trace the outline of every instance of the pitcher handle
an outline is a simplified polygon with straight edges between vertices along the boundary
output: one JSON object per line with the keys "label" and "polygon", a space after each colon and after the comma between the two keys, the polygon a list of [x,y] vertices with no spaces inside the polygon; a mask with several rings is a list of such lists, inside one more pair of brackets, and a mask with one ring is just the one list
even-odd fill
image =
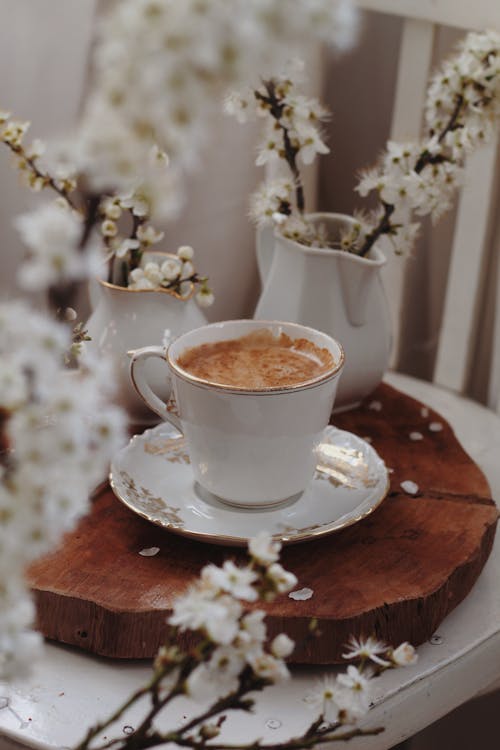
{"label": "pitcher handle", "polygon": [[175,402],[172,395],[165,404],[154,392],[147,381],[144,369],[146,361],[151,358],[157,358],[166,363],[165,350],[162,346],[150,346],[127,352],[131,359],[130,364],[130,375],[132,383],[136,391],[146,404],[151,409],[163,419],[171,423],[178,431],[182,432],[182,427],[180,419],[173,411],[175,407]]}

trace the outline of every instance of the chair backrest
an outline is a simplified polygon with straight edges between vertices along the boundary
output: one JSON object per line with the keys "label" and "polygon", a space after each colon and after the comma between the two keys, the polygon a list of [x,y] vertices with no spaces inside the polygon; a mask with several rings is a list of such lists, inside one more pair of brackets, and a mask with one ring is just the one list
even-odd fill
{"label": "chair backrest", "polygon": [[[496,176],[498,133],[496,139],[468,158],[465,184],[461,191],[456,216],[453,245],[433,381],[461,393],[465,390],[472,357],[478,310],[486,270],[487,254],[491,240],[489,228],[494,201],[494,185]],[[355,0],[356,4],[363,9],[394,15],[403,18],[403,28],[392,122],[391,135],[395,140],[419,137],[427,85],[432,63],[437,28],[441,25],[467,30],[500,29],[500,0],[476,0],[467,3],[454,0]],[[497,290],[492,339],[492,351],[488,402],[490,407],[500,412],[500,304],[498,300],[500,287],[500,262],[498,262]],[[388,263],[387,276],[395,325],[399,326],[405,268],[405,264],[398,258]],[[399,339],[399,330],[395,330],[395,341]]]}

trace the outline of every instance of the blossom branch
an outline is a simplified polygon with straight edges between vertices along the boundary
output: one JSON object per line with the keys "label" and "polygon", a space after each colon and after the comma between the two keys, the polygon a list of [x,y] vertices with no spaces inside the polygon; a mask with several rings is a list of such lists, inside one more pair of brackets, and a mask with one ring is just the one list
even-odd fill
{"label": "blossom branch", "polygon": [[[396,204],[389,204],[382,201],[383,213],[377,226],[370,232],[366,236],[363,244],[357,253],[361,257],[365,257],[369,252],[376,242],[382,235],[391,233],[395,227],[390,220],[396,208]],[[414,167],[414,172],[419,175],[428,165],[441,163],[452,160],[442,154],[431,154],[430,150],[424,149],[420,154]],[[440,144],[443,140],[447,133],[452,131],[456,127],[459,116],[464,106],[464,101],[462,96],[458,96],[454,111],[451,115],[448,122],[439,135],[437,139]]]}
{"label": "blossom branch", "polygon": [[[168,665],[159,671],[155,672],[151,680],[145,685],[133,692],[124,703],[117,708],[106,720],[91,727],[90,727],[82,741],[76,746],[75,750],[86,750],[95,738],[111,725],[122,717],[124,713],[142,698],[149,694],[156,696],[162,681],[174,667],[174,665]],[[101,745],[101,749],[108,748],[121,741],[121,738],[117,740],[112,740],[108,743]]]}
{"label": "blossom branch", "polygon": [[18,159],[18,166],[21,171],[28,169],[30,173],[29,184],[36,192],[48,186],[67,202],[72,209],[77,210],[77,207],[70,196],[76,186],[75,180],[69,178],[58,180],[39,167],[37,163],[39,153],[43,153],[43,145],[39,142],[31,147],[31,154],[26,150],[22,143],[23,138],[30,124],[13,121],[8,121],[8,113],[0,112],[0,125],[4,126],[0,134],[0,139]]}
{"label": "blossom branch", "polygon": [[498,58],[500,54],[500,36],[497,32],[470,33],[461,44],[457,55],[446,61],[429,86],[426,117],[429,135],[422,145],[400,147],[390,141],[379,170],[365,172],[357,188],[358,192],[364,196],[374,189],[378,192],[383,210],[377,222],[363,237],[359,243],[353,242],[349,249],[365,257],[382,234],[392,235],[396,250],[406,244],[411,246],[419,224],[394,225],[390,219],[398,204],[406,205],[410,215],[413,210],[420,216],[430,213],[435,219],[451,206],[451,196],[458,184],[466,154],[485,140],[492,130],[491,123],[500,116]]}
{"label": "blossom branch", "polygon": [[278,97],[276,89],[276,82],[272,79],[263,82],[267,96],[258,90],[254,90],[254,95],[257,100],[268,106],[270,114],[275,120],[282,132],[284,145],[284,157],[292,173],[294,179],[296,200],[297,209],[301,214],[304,213],[305,207],[304,191],[300,171],[297,164],[297,156],[299,152],[299,147],[293,146],[290,136],[289,128],[283,124],[282,119],[283,112],[286,105],[284,100]]}
{"label": "blossom branch", "polygon": [[[360,661],[360,668],[350,664],[346,673],[325,680],[325,684],[305,700],[313,705],[319,705],[321,710],[302,735],[274,745],[263,744],[259,740],[234,744],[214,741],[219,736],[228,712],[235,710],[251,711],[254,705],[252,694],[290,676],[284,661],[293,651],[293,642],[284,634],[277,635],[268,646],[263,611],[245,609],[241,602],[270,601],[277,594],[287,592],[296,585],[297,579],[277,562],[280,545],[263,531],[249,545],[251,560],[245,567],[238,567],[229,559],[220,568],[212,564],[204,567],[198,580],[175,603],[168,623],[173,627],[168,644],[160,649],[155,661],[156,676],[145,689],[139,691],[107,721],[92,729],[76,750],[107,750],[118,747],[122,750],[145,750],[167,743],[196,750],[209,747],[213,750],[296,750],[328,742],[346,741],[354,737],[378,734],[382,728],[363,729],[357,726],[357,719],[368,711],[370,700],[370,683],[376,674],[388,668],[413,663],[416,658],[413,648],[405,642],[395,650],[372,638],[364,640],[350,639],[344,658]],[[173,730],[162,732],[155,728],[154,721],[166,705],[182,693],[196,699],[212,698],[209,706]],[[138,699],[150,692],[151,705],[140,725],[129,736],[112,739],[100,746],[93,746],[92,741]],[[186,629],[197,639],[197,645],[184,654],[175,644]],[[162,698],[160,692],[165,669],[175,676]],[[375,666],[375,670],[363,670],[368,661]]]}
{"label": "blossom branch", "polygon": [[[312,748],[317,745],[329,742],[345,742],[357,737],[370,736],[374,736],[383,732],[385,728],[379,727],[367,729],[355,728],[336,734],[327,729],[323,732],[319,730],[314,734],[293,738],[287,741],[270,744],[256,742],[244,744],[233,744],[209,743],[210,750],[300,750],[303,748]],[[169,741],[174,742],[183,747],[188,747],[194,750],[206,750],[207,745],[203,742],[197,741],[193,738],[182,738],[164,735],[161,740],[162,742]]]}

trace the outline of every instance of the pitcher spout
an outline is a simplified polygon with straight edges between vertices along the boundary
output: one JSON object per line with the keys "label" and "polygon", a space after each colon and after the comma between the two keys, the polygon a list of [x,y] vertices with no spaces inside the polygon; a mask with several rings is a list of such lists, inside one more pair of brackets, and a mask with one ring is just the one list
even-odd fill
{"label": "pitcher spout", "polygon": [[380,269],[386,262],[386,258],[378,248],[373,248],[369,258],[360,257],[351,253],[342,253],[337,256],[340,281],[346,314],[351,326],[361,326],[366,323],[370,288],[375,282]]}

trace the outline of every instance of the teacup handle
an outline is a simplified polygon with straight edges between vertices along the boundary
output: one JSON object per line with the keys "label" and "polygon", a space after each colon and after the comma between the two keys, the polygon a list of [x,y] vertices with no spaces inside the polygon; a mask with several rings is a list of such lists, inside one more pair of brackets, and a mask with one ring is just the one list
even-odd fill
{"label": "teacup handle", "polygon": [[153,391],[146,379],[144,368],[146,361],[151,358],[157,358],[166,363],[165,350],[162,346],[151,346],[128,352],[131,358],[130,365],[130,375],[132,383],[137,393],[153,411],[165,420],[169,422],[178,430],[182,433],[182,427],[180,419],[172,410],[172,406],[173,400],[171,395],[166,405]]}

